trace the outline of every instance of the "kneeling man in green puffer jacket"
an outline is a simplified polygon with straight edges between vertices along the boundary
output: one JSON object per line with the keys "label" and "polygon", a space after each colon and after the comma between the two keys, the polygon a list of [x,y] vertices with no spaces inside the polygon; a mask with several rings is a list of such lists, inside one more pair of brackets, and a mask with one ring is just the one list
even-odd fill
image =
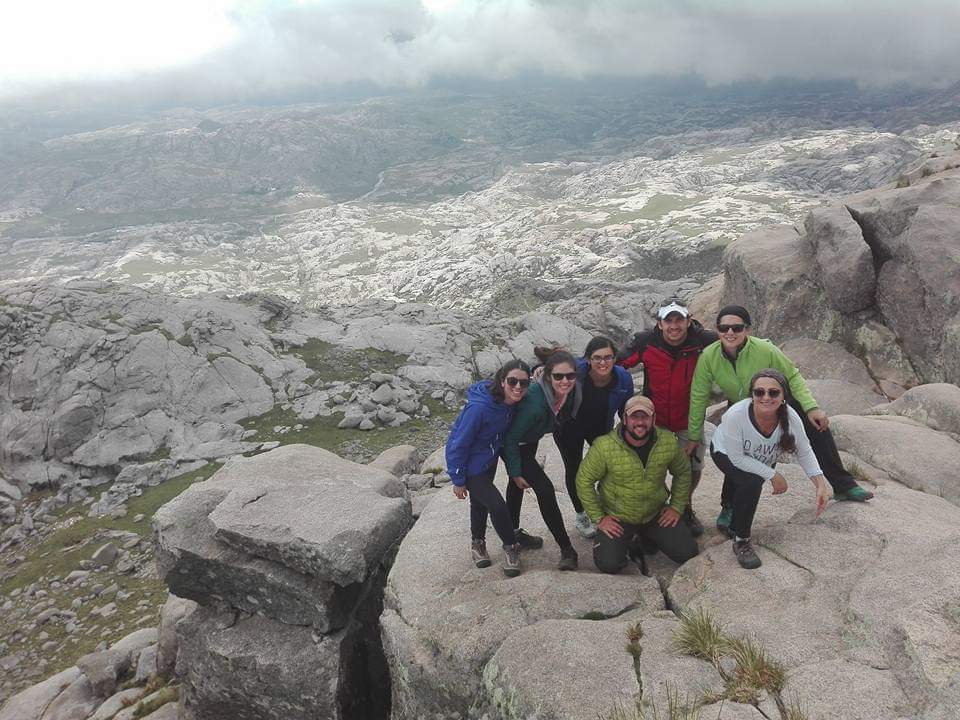
{"label": "kneeling man in green puffer jacket", "polygon": [[[629,555],[639,539],[655,545],[673,561],[682,563],[697,555],[699,550],[687,524],[679,521],[689,501],[691,486],[691,473],[689,460],[673,432],[655,426],[655,410],[652,400],[639,393],[625,403],[623,423],[608,434],[598,438],[590,448],[579,469],[576,480],[577,490],[585,510],[598,529],[593,554],[597,569],[605,573],[619,573],[627,564]],[[672,477],[671,488],[667,488],[665,480],[668,470]]]}

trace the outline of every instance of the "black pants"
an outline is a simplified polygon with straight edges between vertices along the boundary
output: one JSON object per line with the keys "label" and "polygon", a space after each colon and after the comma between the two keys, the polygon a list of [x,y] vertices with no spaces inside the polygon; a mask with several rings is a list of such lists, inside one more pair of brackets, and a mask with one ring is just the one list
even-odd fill
{"label": "black pants", "polygon": [[473,539],[485,539],[488,515],[503,545],[512,545],[517,542],[509,511],[502,495],[493,482],[497,466],[496,462],[491,468],[478,475],[467,477],[465,482],[470,504],[470,513],[471,535]]}
{"label": "black pants", "polygon": [[553,435],[560,452],[565,471],[565,483],[567,491],[576,512],[581,514],[584,510],[577,493],[576,478],[583,456],[583,449],[585,440],[592,444],[594,438],[587,439],[582,432],[573,427],[568,427]]}
{"label": "black pants", "polygon": [[[537,498],[541,515],[559,547],[563,549],[572,545],[565,529],[554,486],[536,459],[537,443],[519,445],[522,476],[533,490]],[[506,492],[506,501],[514,528],[519,527],[524,492],[513,481],[509,479]]]}
{"label": "black pants", "polygon": [[801,416],[806,436],[810,443],[815,456],[825,477],[835,492],[845,492],[857,485],[855,478],[844,468],[832,433],[829,429],[821,432],[809,421],[806,414],[798,403],[791,398],[790,405]]}
{"label": "black pants", "polygon": [[730,528],[738,537],[749,538],[755,513],[765,480],[758,475],[741,470],[735,467],[726,454],[714,450],[711,445],[711,455],[714,462],[724,475],[721,499],[722,506],[733,508],[733,514]]}
{"label": "black pants", "polygon": [[618,573],[627,565],[629,552],[638,536],[656,544],[672,561],[682,564],[699,553],[698,545],[686,523],[681,520],[674,527],[661,527],[658,522],[659,512],[654,518],[643,524],[635,524],[621,523],[625,533],[619,538],[611,538],[598,529],[593,550],[594,563],[600,572],[612,574]]}

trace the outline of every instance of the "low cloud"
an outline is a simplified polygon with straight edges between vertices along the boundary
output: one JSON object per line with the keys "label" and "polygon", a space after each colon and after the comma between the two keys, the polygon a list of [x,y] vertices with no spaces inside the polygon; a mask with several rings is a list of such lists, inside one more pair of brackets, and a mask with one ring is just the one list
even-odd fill
{"label": "low cloud", "polygon": [[151,102],[240,101],[358,83],[387,89],[417,87],[448,78],[503,80],[527,74],[576,79],[602,75],[618,77],[697,75],[713,85],[750,78],[851,79],[873,86],[904,82],[930,86],[946,85],[960,80],[960,54],[955,50],[960,32],[960,3],[932,0],[851,2],[747,0],[537,0],[424,0],[328,0],[321,2],[241,3],[233,14],[236,41],[184,67],[141,75],[112,85],[121,96],[151,98]]}

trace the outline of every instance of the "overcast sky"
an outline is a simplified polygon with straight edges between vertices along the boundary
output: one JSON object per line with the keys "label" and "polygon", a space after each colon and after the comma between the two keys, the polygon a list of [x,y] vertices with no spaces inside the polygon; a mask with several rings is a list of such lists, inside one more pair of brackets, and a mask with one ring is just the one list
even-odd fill
{"label": "overcast sky", "polygon": [[415,87],[440,77],[510,78],[525,72],[575,78],[599,74],[634,76],[695,73],[711,83],[784,76],[803,78],[851,78],[871,85],[898,82],[943,85],[960,80],[960,0],[213,0],[4,0],[0,12],[0,97],[9,101],[35,93],[106,82],[147,94],[176,92],[239,99],[353,82],[371,82],[387,87]]}

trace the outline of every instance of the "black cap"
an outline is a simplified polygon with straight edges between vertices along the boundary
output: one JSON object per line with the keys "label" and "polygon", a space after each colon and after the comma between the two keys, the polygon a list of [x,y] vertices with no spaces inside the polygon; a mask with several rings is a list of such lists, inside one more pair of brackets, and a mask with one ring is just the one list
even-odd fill
{"label": "black cap", "polygon": [[719,325],[721,318],[726,315],[734,315],[741,318],[746,325],[751,325],[751,320],[749,312],[744,307],[737,305],[727,305],[718,312],[716,319],[716,324]]}

